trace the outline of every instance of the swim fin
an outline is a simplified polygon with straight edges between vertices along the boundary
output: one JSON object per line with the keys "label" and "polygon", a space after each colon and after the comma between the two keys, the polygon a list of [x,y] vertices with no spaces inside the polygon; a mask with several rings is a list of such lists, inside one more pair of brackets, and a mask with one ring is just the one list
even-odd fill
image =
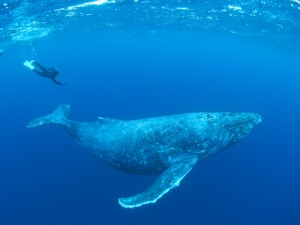
{"label": "swim fin", "polygon": [[31,70],[33,70],[35,68],[33,64],[34,62],[34,60],[29,61],[27,60],[22,64]]}

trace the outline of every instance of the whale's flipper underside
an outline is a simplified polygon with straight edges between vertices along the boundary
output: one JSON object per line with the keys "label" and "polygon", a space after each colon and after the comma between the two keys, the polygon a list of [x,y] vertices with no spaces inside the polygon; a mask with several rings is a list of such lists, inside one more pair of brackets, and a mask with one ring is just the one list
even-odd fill
{"label": "whale's flipper underside", "polygon": [[133,197],[121,198],[118,200],[120,205],[126,208],[130,208],[139,207],[145,204],[154,203],[165,194],[174,187],[179,186],[180,182],[186,175],[194,166],[198,162],[198,158],[195,156],[189,156],[175,163],[160,175],[150,187],[143,192]]}

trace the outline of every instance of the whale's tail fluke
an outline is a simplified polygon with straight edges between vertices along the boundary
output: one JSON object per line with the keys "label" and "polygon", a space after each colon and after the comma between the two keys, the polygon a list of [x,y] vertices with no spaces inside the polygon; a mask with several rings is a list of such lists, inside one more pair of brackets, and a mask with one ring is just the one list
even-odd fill
{"label": "whale's tail fluke", "polygon": [[55,124],[64,125],[69,114],[70,110],[70,105],[64,104],[62,105],[61,105],[52,113],[42,117],[37,118],[30,122],[27,126],[29,128],[31,128],[43,125],[51,124]]}

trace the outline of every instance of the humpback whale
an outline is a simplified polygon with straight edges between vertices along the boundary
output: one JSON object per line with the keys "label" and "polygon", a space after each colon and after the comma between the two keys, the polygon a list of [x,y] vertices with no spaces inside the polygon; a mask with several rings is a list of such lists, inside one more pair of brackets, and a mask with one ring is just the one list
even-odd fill
{"label": "humpback whale", "polygon": [[132,208],[141,206],[145,204],[154,203],[171,189],[179,185],[180,181],[187,175],[195,165],[245,137],[256,127],[261,123],[261,118],[258,114],[245,112],[245,113],[216,112],[214,113],[205,112],[197,113],[191,113],[126,121],[122,120],[99,117],[97,121],[93,122],[75,122],[68,119],[70,109],[69,105],[64,104],[60,106],[51,114],[41,117],[35,119],[26,126],[30,128],[48,124],[57,124],[63,128],[79,143],[93,155],[105,163],[114,168],[130,173],[145,175],[159,175],[152,185],[143,192],[131,197],[119,198],[118,201],[120,205],[126,208]]}

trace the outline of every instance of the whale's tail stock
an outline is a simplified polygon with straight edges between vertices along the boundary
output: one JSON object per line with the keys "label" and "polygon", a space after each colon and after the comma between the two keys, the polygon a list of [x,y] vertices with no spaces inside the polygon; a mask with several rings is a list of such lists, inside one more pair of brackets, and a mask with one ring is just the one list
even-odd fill
{"label": "whale's tail stock", "polygon": [[30,122],[27,126],[29,128],[31,128],[43,125],[53,124],[64,125],[69,114],[70,110],[70,105],[64,104],[62,105],[60,105],[55,111],[48,115],[37,118]]}

